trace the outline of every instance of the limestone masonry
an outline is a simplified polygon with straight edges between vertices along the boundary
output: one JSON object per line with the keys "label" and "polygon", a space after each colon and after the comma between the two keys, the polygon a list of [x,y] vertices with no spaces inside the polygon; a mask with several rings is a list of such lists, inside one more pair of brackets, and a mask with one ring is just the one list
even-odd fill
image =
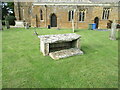
{"label": "limestone masonry", "polygon": [[44,56],[49,55],[51,58],[56,59],[65,58],[71,56],[83,54],[83,53],[80,49],[80,43],[81,45],[80,40],[81,36],[77,34],[73,33],[67,33],[69,34],[64,34],[48,35],[44,35],[38,36],[40,39],[40,50],[43,54]]}

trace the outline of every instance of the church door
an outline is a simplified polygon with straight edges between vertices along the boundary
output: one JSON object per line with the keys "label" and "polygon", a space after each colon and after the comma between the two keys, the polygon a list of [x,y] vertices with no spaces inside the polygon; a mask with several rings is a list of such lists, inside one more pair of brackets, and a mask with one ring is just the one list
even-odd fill
{"label": "church door", "polygon": [[100,18],[96,17],[95,16],[94,23],[96,23],[96,28],[98,28],[99,23],[99,19]]}
{"label": "church door", "polygon": [[52,14],[51,17],[51,27],[57,27],[57,18],[55,14]]}

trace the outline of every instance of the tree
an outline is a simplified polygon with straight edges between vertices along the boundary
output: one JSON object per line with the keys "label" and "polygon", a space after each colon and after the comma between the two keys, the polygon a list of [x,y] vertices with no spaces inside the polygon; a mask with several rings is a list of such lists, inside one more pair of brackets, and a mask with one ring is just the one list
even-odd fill
{"label": "tree", "polygon": [[13,15],[14,17],[14,2],[2,2],[2,20],[5,20],[5,17],[9,15]]}
{"label": "tree", "polygon": [[7,3],[2,2],[2,20],[5,20],[6,15],[7,17],[8,11],[6,3],[7,5]]}
{"label": "tree", "polygon": [[14,16],[14,4],[15,3],[11,2],[6,3],[9,5],[7,5],[9,9],[8,12],[9,14]]}
{"label": "tree", "polygon": [[8,24],[13,25],[15,24],[15,20],[14,11],[14,2],[2,2],[2,24],[5,25],[7,20]]}

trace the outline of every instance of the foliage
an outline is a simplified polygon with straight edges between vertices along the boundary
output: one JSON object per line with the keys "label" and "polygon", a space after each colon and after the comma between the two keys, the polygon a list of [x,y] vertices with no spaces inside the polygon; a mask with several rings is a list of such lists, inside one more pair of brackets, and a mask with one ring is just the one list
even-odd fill
{"label": "foliage", "polygon": [[2,20],[2,25],[5,25],[5,20]]}
{"label": "foliage", "polygon": [[8,21],[10,25],[15,25],[15,20],[17,19],[13,16],[9,15],[10,16],[6,16],[5,20]]}
{"label": "foliage", "polygon": [[[79,34],[82,36],[81,41],[81,47],[84,52],[84,55],[79,55],[63,59],[57,61],[53,60],[48,56],[43,56],[39,49],[39,39],[37,36],[33,35],[34,33],[34,29],[32,28],[26,30],[22,28],[11,28],[10,30],[6,30],[2,31],[3,40],[2,41],[2,58],[3,56],[2,65],[2,82],[3,88],[118,88],[118,41],[113,41],[109,40],[109,37],[110,31],[105,31],[83,30],[75,30],[76,32],[75,33]],[[39,35],[53,34],[72,33],[72,29],[60,29],[62,30],[47,29],[37,28],[36,31],[37,31]]]}
{"label": "foliage", "polygon": [[[14,16],[14,2],[2,2],[2,20],[4,20],[7,15],[13,15]],[[11,13],[12,11],[13,13]]]}
{"label": "foliage", "polygon": [[6,8],[9,8],[5,5],[6,4],[2,2],[2,6],[3,4],[2,9],[2,20],[4,20],[8,13],[8,9]]}

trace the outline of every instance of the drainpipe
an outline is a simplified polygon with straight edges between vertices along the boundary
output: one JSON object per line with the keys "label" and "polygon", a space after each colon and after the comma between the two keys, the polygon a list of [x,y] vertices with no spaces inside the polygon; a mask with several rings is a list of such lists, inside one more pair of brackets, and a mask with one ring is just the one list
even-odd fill
{"label": "drainpipe", "polygon": [[18,14],[19,18],[17,19],[21,20],[21,14],[20,16],[21,11],[20,7],[21,9],[20,4],[20,2],[17,3],[16,1],[16,3],[19,5],[17,6]]}
{"label": "drainpipe", "polygon": [[78,29],[78,21],[79,17],[78,6],[76,6],[76,29]]}

